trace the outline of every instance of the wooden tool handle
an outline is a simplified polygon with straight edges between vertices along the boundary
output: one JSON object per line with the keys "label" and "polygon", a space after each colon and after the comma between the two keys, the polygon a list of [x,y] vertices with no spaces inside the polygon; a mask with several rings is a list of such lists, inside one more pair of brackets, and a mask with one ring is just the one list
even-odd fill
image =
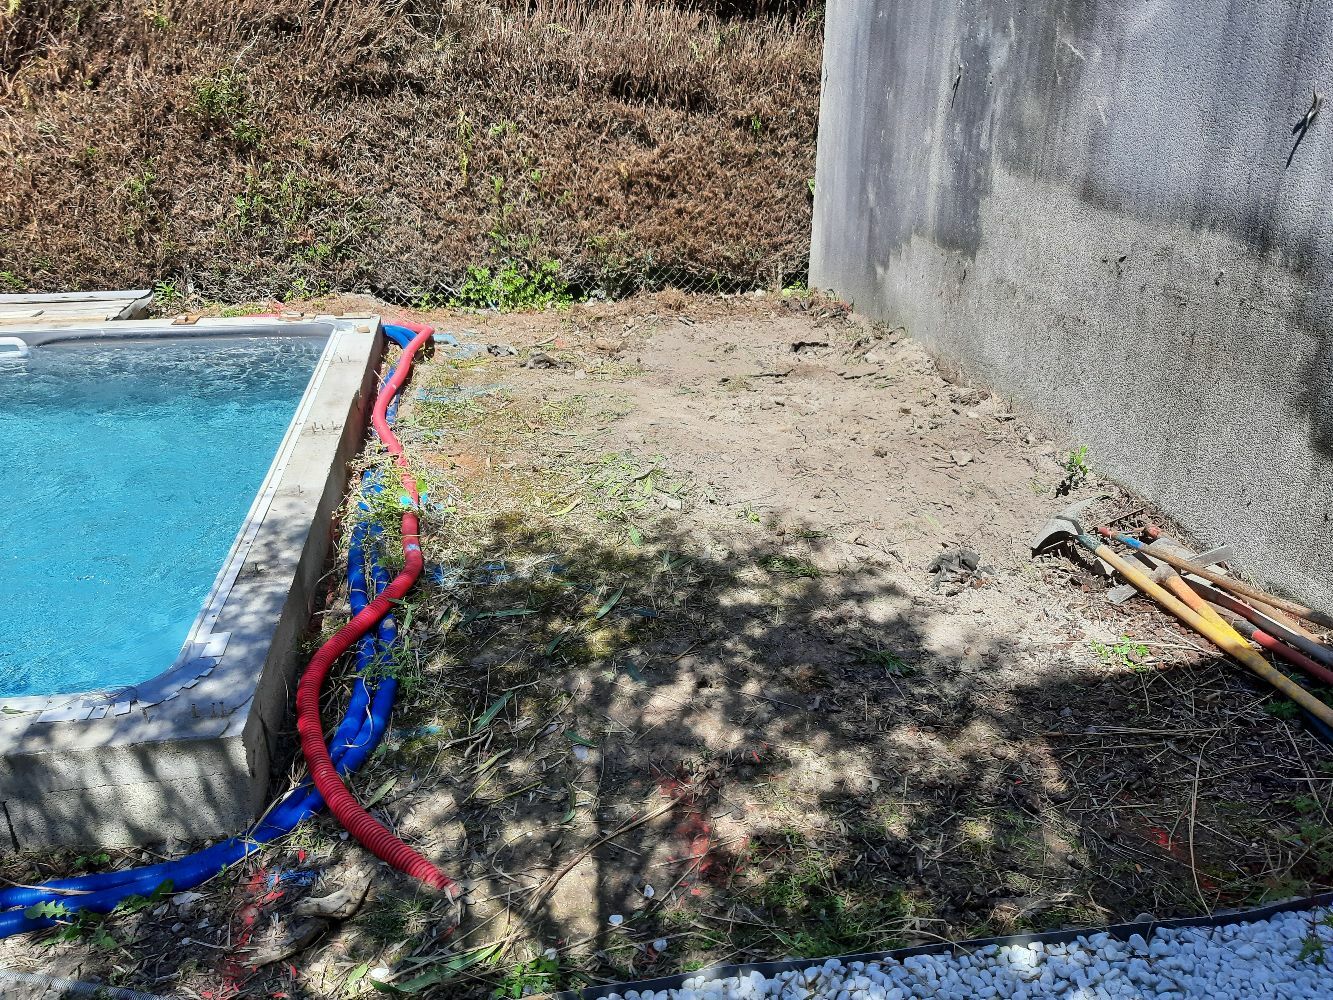
{"label": "wooden tool handle", "polygon": [[1114,568],[1129,582],[1227,654],[1273,686],[1285,696],[1328,725],[1333,726],[1333,709],[1270,665],[1262,656],[1247,644],[1228,626],[1220,626],[1200,615],[1117,554],[1110,546],[1101,543],[1091,535],[1085,533],[1078,536],[1079,542]]}

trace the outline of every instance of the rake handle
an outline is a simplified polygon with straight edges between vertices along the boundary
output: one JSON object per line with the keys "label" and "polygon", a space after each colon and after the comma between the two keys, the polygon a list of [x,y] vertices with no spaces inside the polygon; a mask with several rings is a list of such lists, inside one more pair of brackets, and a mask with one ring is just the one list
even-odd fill
{"label": "rake handle", "polygon": [[1233,593],[1265,603],[1325,628],[1333,628],[1333,616],[1290,600],[1273,595],[1208,568],[1199,566],[1189,560],[1169,552],[1156,549],[1149,550],[1143,542],[1126,535],[1112,532],[1108,529],[1099,529],[1099,533],[1138,550],[1148,551],[1149,555],[1173,566],[1207,580]]}
{"label": "rake handle", "polygon": [[1084,532],[1076,536],[1079,543],[1117,570],[1125,579],[1183,622],[1325,724],[1333,727],[1333,710],[1269,664],[1263,657],[1242,640],[1233,629],[1203,617],[1121,557],[1108,545],[1101,542],[1094,536]]}

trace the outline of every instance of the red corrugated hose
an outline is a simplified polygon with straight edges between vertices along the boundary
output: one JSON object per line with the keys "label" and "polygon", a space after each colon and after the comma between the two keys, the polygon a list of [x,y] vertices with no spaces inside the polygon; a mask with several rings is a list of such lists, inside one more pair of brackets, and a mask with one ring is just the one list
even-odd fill
{"label": "red corrugated hose", "polygon": [[[315,785],[336,818],[356,840],[381,859],[431,887],[444,890],[452,901],[459,897],[458,885],[421,854],[406,844],[360,806],[338,774],[329,756],[319,709],[321,689],[333,664],[358,640],[370,631],[412,587],[423,569],[417,510],[419,498],[414,477],[400,471],[401,484],[410,502],[402,517],[402,542],[405,567],[378,596],[320,647],[303,673],[297,691],[298,732],[303,753]],[[380,389],[371,415],[375,432],[401,469],[407,469],[402,447],[386,420],[386,408],[409,374],[416,353],[431,338],[434,328],[402,321],[394,321],[416,334],[405,349],[391,379]]]}

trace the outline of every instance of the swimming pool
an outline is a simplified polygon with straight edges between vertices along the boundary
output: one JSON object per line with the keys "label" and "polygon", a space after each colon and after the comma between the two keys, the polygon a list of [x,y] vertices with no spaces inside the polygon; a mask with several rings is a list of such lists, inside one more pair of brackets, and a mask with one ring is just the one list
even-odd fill
{"label": "swimming pool", "polygon": [[299,643],[312,621],[350,465],[363,444],[383,339],[378,316],[127,321],[4,328],[0,353],[0,439],[7,443],[0,508],[0,594],[10,618],[0,628],[0,844],[19,849],[64,845],[120,845],[212,836],[246,827],[267,799],[273,756],[285,728],[299,661]]}
{"label": "swimming pool", "polygon": [[117,689],[146,680],[173,666],[325,348],[326,335],[63,343],[34,349],[26,359],[0,366],[0,439],[12,443],[0,516],[0,655],[0,698]]}

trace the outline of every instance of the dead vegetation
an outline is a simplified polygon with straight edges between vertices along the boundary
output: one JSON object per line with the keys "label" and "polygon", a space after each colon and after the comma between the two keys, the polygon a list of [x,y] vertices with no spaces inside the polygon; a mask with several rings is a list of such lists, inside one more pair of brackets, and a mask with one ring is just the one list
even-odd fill
{"label": "dead vegetation", "polygon": [[556,287],[616,293],[646,285],[727,288],[778,283],[804,274],[807,261],[822,26],[817,5],[621,3],[548,0],[482,4],[453,0],[297,3],[290,0],[145,4],[22,0],[0,15],[0,146],[7,167],[0,191],[0,278],[7,290],[150,286],[160,281],[165,298],[185,293],[231,301],[371,288],[417,304],[481,297],[493,283],[553,280]]}

